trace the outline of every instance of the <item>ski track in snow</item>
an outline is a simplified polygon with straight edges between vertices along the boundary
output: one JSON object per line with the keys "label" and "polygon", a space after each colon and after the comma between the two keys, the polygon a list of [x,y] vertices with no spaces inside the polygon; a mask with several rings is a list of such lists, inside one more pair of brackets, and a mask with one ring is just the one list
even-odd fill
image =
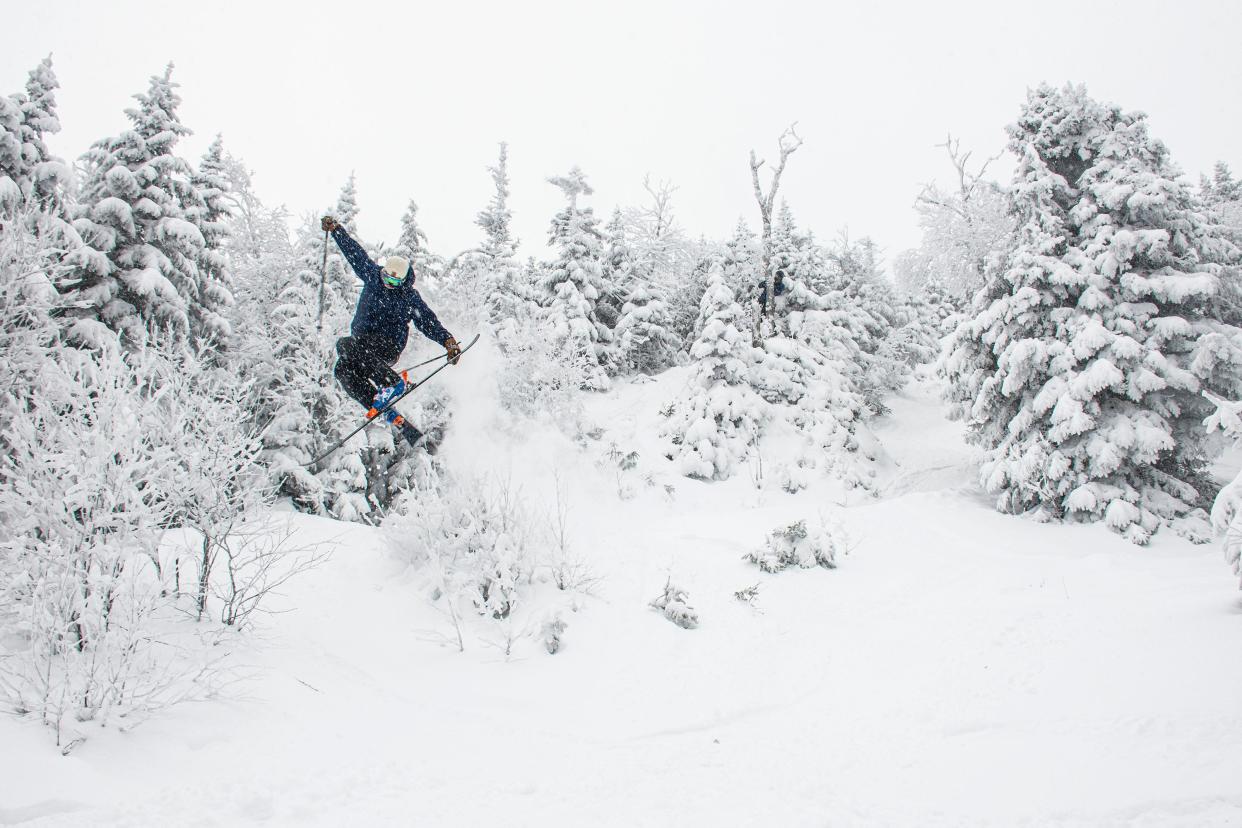
{"label": "ski track in snow", "polygon": [[[933,381],[914,381],[875,428],[886,450],[878,498],[848,496],[823,482],[795,495],[754,488],[744,471],[723,485],[685,480],[660,470],[656,411],[680,380],[677,371],[591,400],[591,414],[608,432],[584,452],[552,434],[510,440],[449,437],[442,454],[450,466],[511,475],[547,509],[558,478],[568,486],[574,543],[601,582],[567,619],[564,652],[550,658],[531,640],[508,662],[473,626],[463,654],[446,645],[452,626],[428,601],[425,579],[391,557],[383,531],[291,514],[303,538],[332,543],[332,560],[288,587],[287,607],[234,656],[257,675],[229,698],[172,709],[126,734],[96,733],[67,758],[51,748],[47,729],[8,718],[0,723],[0,825],[483,825],[718,826],[1218,826],[1242,824],[1237,768],[1242,765],[1242,609],[1216,547],[1194,547],[1166,532],[1142,550],[1097,527],[1048,526],[996,514],[980,494],[959,425],[944,421]],[[774,528],[822,513],[840,518],[855,544],[836,569],[763,574],[740,559]],[[669,579],[686,590],[703,623],[698,630],[680,630],[647,606]],[[615,476],[595,464],[613,442],[641,457],[632,500],[618,499]],[[755,608],[734,599],[733,591],[761,583]]]}

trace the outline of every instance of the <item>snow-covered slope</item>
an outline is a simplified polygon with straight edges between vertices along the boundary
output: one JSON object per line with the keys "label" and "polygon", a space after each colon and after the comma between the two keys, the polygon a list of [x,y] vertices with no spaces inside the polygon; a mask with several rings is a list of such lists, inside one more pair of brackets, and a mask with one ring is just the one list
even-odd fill
{"label": "snow-covered slope", "polygon": [[[426,576],[394,558],[385,531],[288,514],[301,539],[333,545],[331,560],[288,587],[284,605],[233,663],[249,677],[218,701],[175,708],[129,733],[96,736],[65,758],[51,748],[44,728],[0,719],[0,823],[171,825],[765,825],[1242,825],[1242,608],[1216,547],[1194,547],[1166,532],[1140,549],[1102,528],[1041,525],[995,513],[972,484],[971,457],[956,426],[944,421],[930,381],[914,382],[875,430],[886,449],[877,499],[818,483],[792,496],[775,487],[758,491],[745,473],[722,485],[692,481],[662,472],[655,432],[659,409],[685,375],[672,370],[651,383],[626,384],[589,402],[603,433],[580,444],[551,432],[499,438],[486,419],[463,412],[441,455],[460,474],[505,474],[536,509],[552,510],[558,480],[571,511],[570,540],[599,582],[568,616],[564,650],[551,657],[531,638],[506,660],[482,625],[468,627],[464,653],[447,644],[453,625],[429,600]],[[823,517],[840,521],[853,542],[837,568],[763,574],[741,558],[780,525]],[[702,624],[684,631],[647,606],[670,579],[687,591]],[[619,475],[605,457],[638,451],[638,468]],[[735,599],[734,591],[761,584],[753,606]]]}

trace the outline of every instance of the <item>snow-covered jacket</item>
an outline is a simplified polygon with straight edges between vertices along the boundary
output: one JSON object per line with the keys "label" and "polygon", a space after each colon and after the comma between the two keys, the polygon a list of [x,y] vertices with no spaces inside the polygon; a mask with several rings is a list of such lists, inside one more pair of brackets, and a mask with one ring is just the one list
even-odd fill
{"label": "snow-covered jacket", "polygon": [[408,323],[412,322],[422,334],[442,346],[451,336],[415,289],[412,272],[401,286],[393,288],[385,286],[381,279],[382,267],[371,260],[363,248],[341,227],[337,227],[331,234],[345,258],[364,285],[351,326],[352,336],[374,336],[383,338],[393,344],[395,354],[403,350],[408,338]]}

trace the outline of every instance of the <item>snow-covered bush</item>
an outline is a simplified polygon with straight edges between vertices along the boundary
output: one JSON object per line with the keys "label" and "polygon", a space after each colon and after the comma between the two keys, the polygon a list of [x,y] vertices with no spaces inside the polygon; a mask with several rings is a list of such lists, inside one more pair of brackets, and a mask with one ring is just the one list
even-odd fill
{"label": "snow-covered bush", "polygon": [[812,568],[817,566],[829,569],[835,568],[838,554],[844,554],[848,549],[848,540],[840,527],[822,523],[808,529],[806,520],[801,520],[787,526],[774,530],[766,540],[764,547],[746,554],[746,559],[766,572],[775,573],[791,567]]}
{"label": "snow-covered bush", "polygon": [[649,606],[654,609],[660,610],[665,617],[676,625],[685,629],[695,629],[699,624],[699,618],[694,609],[690,606],[688,593],[672,583],[671,578],[666,584],[661,595],[650,602]]}
{"label": "snow-covered bush", "polygon": [[563,613],[578,610],[578,596],[590,593],[597,579],[573,550],[570,540],[568,491],[559,486],[552,526],[547,526],[510,482],[496,478],[459,480],[446,474],[434,485],[423,486],[411,491],[401,504],[409,511],[392,517],[384,524],[394,554],[417,570],[426,583],[433,605],[453,621],[455,645],[461,650],[475,634],[484,644],[501,649],[508,658],[523,641],[534,641],[553,653],[559,648],[565,625]]}
{"label": "snow-covered bush", "polygon": [[390,520],[390,538],[398,555],[414,565],[429,563],[439,582],[436,587],[444,599],[456,605],[460,601],[468,602],[478,615],[497,620],[509,618],[523,601],[523,590],[535,580],[536,552],[534,545],[534,522],[517,493],[506,482],[478,480],[460,481],[445,475],[440,486],[411,491],[407,497],[408,514]]}
{"label": "snow-covered bush", "polygon": [[967,422],[968,437],[987,451],[980,478],[1001,511],[1054,519],[1101,521],[1136,543],[1145,543],[1160,526],[1187,515],[1207,502],[1204,419],[1211,411],[1202,390],[1237,399],[1242,358],[1242,331],[1214,319],[1222,265],[1238,252],[1182,181],[1165,147],[1148,135],[1144,116],[1094,102],[1080,86],[1057,90],[1044,86],[1031,91],[1017,124],[1010,127],[1011,149],[1020,160],[1009,195],[1019,228],[974,301],[973,317],[959,325],[944,364],[954,416]]}
{"label": "snow-covered bush", "polygon": [[671,330],[673,321],[663,294],[654,286],[635,281],[628,291],[615,331],[617,360],[626,370],[643,374],[654,374],[672,365],[681,342]]}
{"label": "snow-covered bush", "polygon": [[757,583],[750,586],[734,591],[733,595],[736,601],[748,604],[755,609],[761,588],[761,584]]}
{"label": "snow-covered bush", "polygon": [[314,549],[296,545],[290,531],[266,513],[276,489],[262,465],[261,427],[249,415],[254,380],[240,377],[206,357],[165,342],[158,361],[153,359],[151,383],[160,390],[160,439],[175,448],[177,486],[171,498],[170,524],[191,530],[195,549],[177,550],[173,566],[156,559],[163,581],[173,580],[175,593],[182,594],[181,573],[197,572],[192,583],[187,584],[196,617],[201,621],[211,610],[225,626],[243,627],[283,583],[317,564],[324,557]]}
{"label": "snow-covered bush", "polygon": [[551,581],[559,591],[569,593],[592,594],[600,579],[573,543],[570,522],[570,516],[572,508],[569,487],[560,477],[558,472],[556,479],[556,496],[551,516],[546,528],[545,551],[540,565],[548,571]]}
{"label": "snow-covered bush", "polygon": [[555,422],[568,423],[578,420],[581,404],[578,391],[589,385],[598,368],[591,355],[581,350],[565,350],[565,342],[552,335],[547,326],[548,311],[530,302],[522,301],[513,304],[510,322],[497,329],[495,333],[502,360],[496,379],[499,402],[503,410],[526,417],[549,417]]}
{"label": "snow-covered bush", "polygon": [[0,626],[6,628],[4,697],[10,709],[35,715],[58,731],[75,721],[107,722],[144,713],[175,701],[190,690],[188,682],[199,669],[193,648],[183,648],[165,625],[175,617],[174,597],[158,566],[162,529],[174,520],[178,491],[177,442],[169,440],[160,389],[151,387],[153,352],[123,358],[114,347],[99,352],[66,351],[39,372],[40,390],[28,400],[25,412],[7,422],[2,439],[7,451],[0,468],[0,523],[4,528]]}
{"label": "snow-covered bush", "polygon": [[[1242,472],[1235,479],[1221,489],[1215,498],[1211,513],[1212,526],[1222,539],[1225,557],[1236,575],[1242,580]],[[1228,401],[1209,394],[1209,398],[1217,410],[1205,421],[1209,431],[1219,430],[1237,442],[1242,440],[1242,402]]]}
{"label": "snow-covered bush", "polygon": [[560,614],[556,613],[545,621],[541,628],[540,637],[548,653],[553,655],[559,652],[563,645],[563,636],[567,626]]}
{"label": "snow-covered bush", "polygon": [[810,481],[807,469],[804,465],[784,463],[777,465],[773,475],[776,484],[784,491],[791,494],[795,494],[808,486]]}
{"label": "snow-covered bush", "polygon": [[611,475],[614,479],[618,497],[623,500],[633,499],[637,491],[629,473],[637,468],[639,460],[639,455],[637,451],[626,451],[614,442],[610,444],[597,463],[597,467]]}

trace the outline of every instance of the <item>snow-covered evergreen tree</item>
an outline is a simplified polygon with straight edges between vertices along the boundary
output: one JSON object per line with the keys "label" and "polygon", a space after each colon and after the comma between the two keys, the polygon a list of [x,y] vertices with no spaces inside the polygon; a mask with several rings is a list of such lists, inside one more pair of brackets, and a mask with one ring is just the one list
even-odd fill
{"label": "snow-covered evergreen tree", "polygon": [[217,135],[191,179],[195,192],[195,200],[187,209],[186,216],[201,232],[204,242],[199,258],[195,301],[190,304],[190,327],[196,338],[212,343],[217,348],[225,346],[232,331],[224,309],[233,303],[231,280],[227,255],[227,248],[232,209],[228,196],[229,184],[222,138]]}
{"label": "snow-covered evergreen tree", "polygon": [[650,273],[639,261],[629,241],[622,211],[617,207],[604,230],[604,244],[602,256],[603,282],[608,286],[596,306],[600,320],[610,329],[616,328],[626,296],[637,279],[651,281]]}
{"label": "snow-covered evergreen tree", "polygon": [[59,86],[48,57],[30,72],[24,93],[0,99],[0,210],[14,210],[18,200],[29,199],[44,213],[58,213],[62,207],[71,176],[68,165],[50,153],[44,137],[59,132],[61,126],[57,114],[55,91]]}
{"label": "snow-covered evergreen tree", "polygon": [[531,293],[522,279],[521,270],[516,258],[517,240],[512,234],[511,227],[512,214],[508,206],[510,181],[508,171],[508,144],[501,142],[497,164],[488,168],[494,187],[493,197],[487,208],[478,214],[475,223],[484,230],[485,236],[481,251],[484,258],[476,263],[479,271],[478,278],[482,286],[482,304],[486,309],[488,322],[499,332],[512,327],[520,305],[532,299]]}
{"label": "snow-covered evergreen tree", "polygon": [[108,339],[108,329],[121,332],[130,344],[141,342],[148,327],[165,327],[184,335],[191,334],[191,318],[198,303],[199,263],[205,243],[202,232],[186,217],[186,206],[196,202],[189,165],[173,153],[178,139],[190,132],[176,116],[180,101],[171,78],[171,64],[162,76],[153,76],[147,93],[135,96],[140,106],[125,111],[134,128],[116,137],[99,140],[83,159],[87,173],[73,224],[86,244],[66,257],[71,269],[60,286],[72,306],[68,336],[74,342],[97,346]]}
{"label": "snow-covered evergreen tree", "polygon": [[408,203],[407,208],[401,219],[400,230],[397,243],[393,249],[393,253],[413,261],[415,256],[427,250],[427,238],[419,223],[417,215],[419,209],[417,204],[412,198]]}
{"label": "snow-covered evergreen tree", "polygon": [[488,167],[494,186],[493,196],[487,208],[477,215],[475,223],[484,230],[485,236],[482,251],[492,259],[512,259],[515,255],[517,243],[511,232],[512,213],[508,205],[510,193],[510,182],[508,172],[508,144],[502,141],[499,146],[499,153],[496,166]]}
{"label": "snow-covered evergreen tree", "polygon": [[762,273],[763,264],[762,249],[759,240],[744,220],[740,218],[733,235],[724,245],[721,254],[722,267],[726,282],[739,298],[747,317],[747,330],[755,330],[759,309],[759,299],[764,281]]}
{"label": "snow-covered evergreen tree", "polygon": [[[835,306],[811,289],[802,275],[810,276],[821,264],[815,257],[802,257],[796,266],[789,260],[777,317],[782,332],[759,340],[750,383],[770,405],[771,416],[789,424],[807,440],[810,450],[803,453],[806,464],[830,472],[848,486],[869,488],[874,473],[867,463],[871,458],[861,454],[857,432],[869,411],[861,377],[862,352],[849,327],[841,322],[851,312]],[[773,241],[780,239],[780,233],[774,229]],[[782,248],[775,246],[774,255]]]}
{"label": "snow-covered evergreen tree", "polygon": [[904,351],[893,340],[894,332],[903,322],[898,311],[900,303],[893,288],[880,271],[878,252],[873,242],[865,237],[854,243],[844,232],[825,253],[828,264],[820,270],[820,291],[824,294],[827,306],[838,311],[837,324],[847,329],[860,350],[856,357],[857,371],[854,378],[856,386],[864,395],[872,412],[882,413],[887,410],[884,399],[904,384],[909,374],[909,365]]}
{"label": "snow-covered evergreen tree", "polygon": [[[672,318],[670,331],[688,348],[694,337],[693,326],[699,315],[699,304],[706,286],[707,268],[695,269],[702,257],[702,245],[691,239],[677,220],[672,199],[677,187],[667,181],[653,182],[649,176],[644,178],[643,186],[649,197],[645,204],[621,210],[626,256],[634,272],[642,274],[652,291],[665,297]],[[625,284],[614,284],[613,289],[616,300],[623,304],[630,287]]]}
{"label": "snow-covered evergreen tree", "polygon": [[[686,354],[698,338],[706,318],[701,315],[701,303],[708,286],[710,273],[715,266],[723,266],[724,260],[722,251],[705,246],[698,258],[680,286],[670,294],[670,302],[673,318],[673,332],[682,341]],[[740,301],[744,301],[744,294],[735,288],[729,274],[725,273],[726,283]],[[743,305],[743,319],[748,321],[753,317]]]}
{"label": "snow-covered evergreen tree", "polygon": [[[1215,498],[1211,512],[1212,523],[1216,532],[1222,539],[1226,560],[1240,580],[1242,587],[1242,507],[1242,472],[1235,479],[1222,488]],[[1207,396],[1217,409],[1205,422],[1209,431],[1220,430],[1237,445],[1242,443],[1242,402],[1224,400],[1209,393]]]}
{"label": "snow-covered evergreen tree", "polygon": [[51,247],[35,232],[34,219],[38,213],[33,203],[26,201],[19,212],[9,214],[12,219],[0,222],[0,355],[0,387],[5,391],[0,397],[0,423],[23,416],[28,407],[30,398],[39,389],[41,373],[54,352],[57,329],[52,315],[59,303],[54,284],[54,275],[59,251]]}
{"label": "snow-covered evergreen tree", "polygon": [[[327,275],[323,277],[323,313],[328,317],[346,307],[352,310],[361,291],[361,283],[334,242],[321,231],[309,228],[311,232],[316,232],[320,235],[315,244],[327,246],[326,268],[321,259],[309,255],[311,240],[309,236],[299,238],[305,257],[305,266],[314,268],[316,281],[322,277],[321,270]],[[356,219],[359,212],[354,173],[343,186],[335,206],[329,213],[352,236],[357,240]]]}
{"label": "snow-covered evergreen tree", "polygon": [[542,286],[553,330],[551,334],[567,358],[583,358],[598,367],[587,380],[587,387],[596,390],[606,389],[610,383],[601,365],[606,360],[611,333],[598,317],[597,306],[604,291],[604,278],[602,264],[602,240],[592,208],[579,206],[579,197],[594,193],[580,169],[574,166],[568,175],[549,178],[549,182],[561,188],[568,202],[567,207],[554,217],[550,231],[550,243],[559,249],[558,257],[546,274]]}
{"label": "snow-covered evergreen tree", "polygon": [[[1235,181],[1228,165],[1223,162],[1216,162],[1212,179],[1201,178],[1201,193],[1226,228],[1234,244],[1242,247],[1242,182]],[[1220,300],[1217,305],[1219,319],[1235,326],[1242,326],[1242,263],[1235,263],[1221,273],[1222,285]]]}
{"label": "snow-covered evergreen tree", "polygon": [[357,200],[356,176],[352,171],[339,195],[335,208],[331,215],[353,236],[357,236],[356,220],[360,211]]}
{"label": "snow-covered evergreen tree", "polygon": [[1219,160],[1214,166],[1212,178],[1201,176],[1200,188],[1206,200],[1212,204],[1217,204],[1242,201],[1242,182],[1235,180],[1228,164]]}
{"label": "snow-covered evergreen tree", "polygon": [[908,368],[934,362],[940,353],[940,328],[942,308],[935,303],[937,297],[924,290],[916,296],[902,298],[895,307],[895,315],[897,323],[889,337],[888,346],[893,356]]}
{"label": "snow-covered evergreen tree", "polygon": [[649,375],[657,373],[672,365],[681,346],[681,342],[671,330],[672,319],[666,302],[659,287],[635,279],[628,292],[615,331],[617,362],[627,370]]}
{"label": "snow-covered evergreen tree", "polygon": [[0,96],[0,211],[7,214],[16,210],[25,198],[21,182],[26,181],[25,166],[22,151],[22,132],[21,109],[17,102],[6,96]]}
{"label": "snow-covered evergreen tree", "polygon": [[1205,504],[1203,420],[1212,410],[1200,393],[1207,389],[1236,400],[1242,352],[1239,330],[1212,319],[1212,305],[1220,291],[1219,270],[1237,251],[1180,179],[1164,145],[1149,136],[1144,115],[1097,103],[1078,85],[1055,89],[1045,85],[1031,91],[1017,123],[1010,127],[1010,149],[1020,159],[1011,190],[1012,209],[1018,222],[1016,237],[974,301],[974,317],[957,328],[946,365],[954,416],[967,421],[969,437],[987,451],[981,479],[1000,510],[1058,519],[1101,520],[1136,543],[1144,543],[1161,526]]}
{"label": "snow-covered evergreen tree", "polygon": [[302,464],[310,460],[320,443],[315,436],[311,406],[322,383],[328,383],[327,340],[332,334],[321,334],[317,327],[319,273],[315,247],[323,243],[312,216],[305,222],[296,248],[281,223],[283,210],[265,220],[259,211],[252,211],[243,232],[233,238],[247,238],[253,246],[233,258],[237,295],[233,328],[239,332],[233,358],[247,375],[255,378],[255,416],[268,425],[263,431],[264,459],[281,495],[292,497],[301,507],[316,511],[324,511],[322,485]]}
{"label": "snow-covered evergreen tree", "polygon": [[604,291],[596,307],[600,321],[612,332],[605,364],[611,376],[636,371],[648,374],[655,373],[673,363],[680,341],[669,329],[672,322],[661,280],[655,277],[653,259],[641,259],[629,240],[626,222],[622,211],[617,208],[605,229],[605,244],[602,263]]}
{"label": "snow-covered evergreen tree", "polygon": [[[317,218],[308,215],[295,243],[294,254],[298,266],[292,278],[285,277],[278,299],[272,335],[277,347],[276,355],[289,372],[280,400],[281,409],[294,419],[286,446],[269,444],[269,449],[292,462],[284,465],[286,492],[312,511],[326,510],[351,520],[368,511],[361,501],[366,489],[365,470],[356,452],[344,448],[331,456],[323,469],[315,470],[314,476],[300,465],[325,450],[360,412],[356,403],[347,399],[332,375],[336,340],[347,333],[359,287],[333,282],[332,264],[335,257],[338,268],[337,280],[346,276],[358,282],[341,255],[329,247],[327,284],[322,319],[317,310],[321,276],[323,236]],[[343,498],[342,508],[335,508],[338,498]]]}
{"label": "snow-covered evergreen tree", "polygon": [[750,373],[756,357],[749,332],[743,329],[745,317],[717,262],[709,271],[707,288],[701,301],[701,313],[704,319],[699,336],[691,347],[690,356],[695,361],[686,397],[675,401],[669,411],[670,418],[660,431],[672,443],[668,458],[674,461],[680,473],[697,478],[723,480],[731,476],[737,466],[748,454],[749,446],[758,440],[763,426],[769,417],[768,407],[751,386]]}
{"label": "snow-covered evergreen tree", "polygon": [[444,267],[444,263],[441,257],[431,252],[426,235],[418,221],[418,204],[411,198],[402,217],[397,244],[391,254],[403,257],[413,264],[418,284],[420,290],[430,287],[434,289]]}

